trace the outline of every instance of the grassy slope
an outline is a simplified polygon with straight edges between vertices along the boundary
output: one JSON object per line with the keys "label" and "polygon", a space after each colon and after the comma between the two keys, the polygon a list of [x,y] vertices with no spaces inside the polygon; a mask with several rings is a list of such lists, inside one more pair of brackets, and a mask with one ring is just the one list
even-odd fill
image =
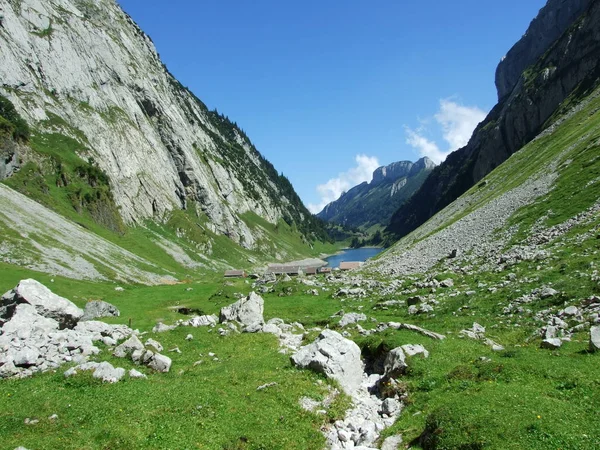
{"label": "grassy slope", "polygon": [[[388,433],[402,432],[409,441],[419,436],[427,424],[437,431],[437,443],[430,448],[571,449],[599,448],[600,433],[595,425],[600,417],[600,413],[594,405],[600,400],[600,379],[597,373],[598,355],[587,354],[589,331],[579,332],[558,351],[540,350],[539,339],[528,341],[535,329],[545,325],[531,317],[536,312],[547,308],[557,311],[567,305],[579,305],[580,300],[600,293],[600,285],[591,277],[600,247],[597,231],[581,242],[581,235],[600,226],[599,216],[591,224],[574,228],[557,243],[550,243],[545,247],[554,254],[549,263],[523,262],[501,272],[470,275],[451,274],[463,295],[443,300],[432,318],[409,317],[401,310],[389,318],[415,321],[428,328],[450,334],[444,342],[423,342],[431,352],[430,360],[415,361],[406,379],[412,402],[399,421]],[[550,135],[529,144],[487,177],[489,188],[479,198],[478,202],[444,225],[440,229],[547,167],[554,159],[559,175],[553,190],[533,204],[519,211],[508,224],[519,227],[512,243],[525,239],[534,223],[551,226],[561,223],[597,202],[600,197],[600,127],[599,100],[594,100]],[[506,317],[501,310],[513,299],[543,285],[550,285],[562,293],[555,301],[544,300],[528,305],[533,313]],[[457,331],[471,326],[475,320],[487,327],[489,337],[503,344],[508,350],[496,354],[481,343],[457,338]],[[518,284],[501,287],[494,293],[476,287],[481,283],[487,286],[498,286],[510,272],[518,274]],[[370,345],[386,342],[391,347],[405,342],[394,332]],[[474,187],[465,195],[473,195],[484,188]],[[463,294],[470,289],[478,291],[473,297]],[[480,362],[482,356],[492,358],[490,363]],[[411,338],[411,342],[427,340]]]}
{"label": "grassy slope", "polygon": [[[13,176],[2,182],[96,234],[167,270],[180,280],[215,269],[220,271],[227,267],[250,268],[255,264],[274,261],[276,253],[286,260],[335,252],[339,246],[317,241],[308,244],[302,237],[306,230],[299,230],[293,221],[291,226],[283,221],[276,225],[270,224],[252,213],[245,214],[244,219],[252,227],[260,227],[265,237],[259,249],[248,250],[236,245],[228,238],[211,232],[207,224],[208,218],[190,202],[186,211],[176,209],[161,223],[149,221],[137,226],[124,226],[113,199],[108,179],[92,160],[85,161],[82,155],[90,154],[87,137],[78,129],[73,127],[57,115],[47,112],[49,119],[41,123],[48,132],[34,131],[30,138],[31,159]],[[196,262],[198,267],[185,267],[156,242],[161,239],[172,242],[182,249],[189,260]],[[109,265],[97,268],[101,273],[110,278],[112,274]],[[283,187],[295,195],[289,182],[280,180]],[[280,177],[267,162],[270,176]],[[231,132],[234,125],[226,121],[223,127]],[[28,242],[18,244],[30,247]]]}
{"label": "grassy slope", "polygon": [[[409,403],[400,420],[384,434],[403,433],[405,443],[417,438],[427,426],[435,431],[435,448],[492,449],[587,449],[600,447],[600,429],[598,355],[588,353],[588,331],[579,332],[557,352],[539,349],[539,338],[527,339],[543,324],[532,315],[547,308],[555,312],[592,295],[600,295],[600,286],[593,276],[600,250],[600,216],[587,225],[572,229],[556,243],[544,244],[554,256],[545,262],[524,262],[496,272],[438,273],[439,278],[453,277],[456,288],[436,292],[439,302],[432,316],[409,316],[405,307],[386,310],[373,309],[377,301],[406,298],[397,294],[383,296],[378,289],[365,299],[354,300],[332,297],[333,289],[315,297],[304,293],[309,287],[294,282],[277,284],[274,293],[265,296],[265,316],[297,320],[309,326],[337,323],[331,316],[340,309],[362,311],[380,321],[407,321],[447,335],[447,340],[437,342],[406,331],[388,331],[365,338],[352,330],[353,337],[363,348],[392,347],[408,343],[423,343],[431,354],[428,360],[411,360],[409,372],[401,379],[409,393]],[[277,343],[271,336],[239,335],[223,338],[204,330],[180,330],[157,337],[168,348],[179,345],[182,355],[173,354],[172,372],[166,375],[151,374],[147,381],[125,381],[113,386],[102,385],[85,376],[65,380],[58,371],[24,380],[0,382],[0,439],[9,449],[21,445],[38,448],[322,448],[323,442],[317,427],[340,414],[340,404],[325,418],[303,412],[296,403],[302,394],[318,398],[325,393],[317,375],[292,369],[287,358],[277,352]],[[479,188],[480,204],[521,182],[560,155],[555,189],[536,203],[518,212],[513,221],[520,227],[515,239],[523,238],[532,224],[543,217],[542,224],[551,226],[594,204],[600,196],[600,160],[596,143],[600,136],[600,101],[595,100],[552,134],[525,147],[488,177],[488,187]],[[153,287],[127,286],[125,292],[114,292],[114,285],[85,283],[46,276],[3,264],[0,269],[0,288],[8,290],[21,278],[33,276],[82,306],[88,298],[102,298],[121,307],[122,316],[112,322],[126,323],[132,317],[134,326],[146,332],[159,318],[169,323],[182,316],[167,308],[178,304],[212,313],[235,300],[233,292],[248,293],[250,286],[241,281],[229,287],[214,275],[186,285]],[[561,295],[527,305],[533,312],[506,317],[501,311],[512,300],[543,285],[552,285]],[[506,351],[494,353],[481,342],[459,338],[458,332],[476,321],[487,327],[487,336],[506,346]],[[41,418],[39,425],[28,427],[22,423],[27,416]],[[255,387],[275,380],[279,385],[258,393]],[[503,285],[509,271],[518,277],[514,283]],[[210,350],[218,354],[218,362],[205,357]],[[46,419],[54,412],[60,416],[55,424]],[[191,343],[183,340],[188,331],[196,337]],[[412,288],[414,280],[404,279],[403,288]],[[206,362],[193,368],[193,362],[201,358]],[[414,294],[428,294],[430,289],[420,289]],[[585,240],[580,237],[592,229]]]}
{"label": "grassy slope", "polygon": [[[313,373],[292,369],[288,356],[279,353],[277,339],[271,335],[237,335],[222,337],[208,329],[182,329],[153,337],[169,349],[179,345],[182,354],[167,353],[173,360],[173,370],[167,375],[149,374],[148,381],[128,380],[115,385],[103,385],[88,374],[65,380],[61,370],[24,380],[5,380],[0,383],[0,440],[7,449],[22,445],[35,449],[126,448],[203,448],[207,449],[238,448],[322,448],[324,441],[318,429],[324,420],[334,420],[347,406],[346,400],[340,397],[325,417],[301,410],[297,400],[304,395],[321,400],[327,393],[327,383]],[[126,324],[131,317],[135,328],[148,332],[158,319],[170,323],[184,317],[169,307],[184,305],[211,314],[234,301],[233,292],[248,291],[250,287],[240,280],[235,286],[225,286],[219,278],[205,279],[192,284],[160,287],[127,286],[124,292],[115,291],[111,284],[81,282],[57,277],[52,283],[49,276],[3,264],[0,268],[0,290],[7,290],[23,278],[32,276],[81,306],[89,299],[103,299],[118,306],[123,314],[109,322]],[[127,361],[108,357],[104,351],[102,358],[127,369],[137,367]],[[26,417],[41,419],[41,423],[33,427],[23,424]],[[258,392],[257,387],[271,381],[279,384]],[[54,413],[60,417],[55,423],[46,419]],[[220,361],[213,361],[207,352],[215,352]],[[195,336],[193,342],[184,339],[189,332]],[[265,316],[272,317],[270,306]],[[204,361],[199,366],[192,365],[199,360]]]}

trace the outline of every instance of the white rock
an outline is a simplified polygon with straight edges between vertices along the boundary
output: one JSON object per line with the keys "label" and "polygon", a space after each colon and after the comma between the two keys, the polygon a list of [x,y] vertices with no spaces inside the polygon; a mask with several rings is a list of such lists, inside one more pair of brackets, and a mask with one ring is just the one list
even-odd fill
{"label": "white rock", "polygon": [[352,341],[345,338],[335,331],[329,330],[323,330],[313,343],[303,347],[291,357],[292,364],[302,368],[309,368],[315,371],[323,374],[338,381],[346,393],[350,394],[356,391],[361,386],[363,375],[363,364],[361,360],[361,351],[357,344]]}
{"label": "white rock", "polygon": [[576,316],[580,314],[579,309],[575,306],[568,306],[570,307],[565,308],[563,312],[564,315],[569,316]]}
{"label": "white rock", "polygon": [[596,352],[600,350],[600,326],[594,326],[590,328],[590,335],[589,350],[592,352]]}
{"label": "white rock", "polygon": [[132,378],[137,379],[141,378],[144,379],[148,377],[144,374],[134,369],[131,369],[129,372],[129,377]]}
{"label": "white rock", "polygon": [[422,355],[423,358],[428,358],[429,354],[429,353],[422,345],[418,344],[408,344],[401,346],[401,347],[406,356],[411,357],[418,355]]}
{"label": "white rock", "polygon": [[166,325],[161,322],[159,322],[153,327],[152,331],[155,333],[160,333],[167,332],[173,330],[178,327],[176,325],[172,325],[170,326]]}
{"label": "white rock", "polygon": [[33,279],[21,280],[15,288],[2,296],[2,302],[4,306],[25,303],[32,305],[41,316],[56,320],[62,328],[73,328],[83,315],[83,311],[70,301],[53,293],[50,289]]}
{"label": "white rock", "polygon": [[56,320],[44,317],[39,314],[34,306],[24,303],[16,306],[14,314],[11,319],[2,326],[3,337],[15,337],[22,340],[26,340],[38,336],[47,336],[51,333],[58,330],[59,324]]}
{"label": "white rock", "polygon": [[454,281],[450,278],[449,278],[440,282],[439,285],[442,287],[447,287],[445,288],[453,287],[454,285]]}
{"label": "white rock", "polygon": [[218,322],[218,317],[215,315],[204,315],[202,316],[195,316],[188,320],[183,322],[183,326],[199,327],[206,326],[215,326]]}
{"label": "white rock", "polygon": [[407,367],[408,367],[405,361],[406,357],[402,347],[396,347],[389,352],[384,362],[384,375],[387,377],[397,378],[399,375],[403,374]]}
{"label": "white rock", "polygon": [[403,441],[402,440],[402,436],[400,435],[393,435],[395,436],[390,436],[384,440],[384,441],[381,447],[381,450],[398,450]]}
{"label": "white rock", "polygon": [[113,367],[111,363],[105,362],[101,362],[97,367],[93,373],[93,377],[101,379],[103,382],[114,383],[118,382],[125,374],[125,369],[121,368],[117,368]]}
{"label": "white rock", "polygon": [[552,297],[558,294],[558,290],[557,292],[555,289],[548,287],[544,287],[540,292],[540,297],[543,298],[547,298]]}
{"label": "white rock", "polygon": [[166,356],[159,354],[154,354],[152,358],[148,364],[148,368],[149,367],[159,372],[169,372],[172,362],[170,358]]}
{"label": "white rock", "polygon": [[115,348],[113,355],[117,357],[123,358],[133,354],[133,352],[137,350],[144,350],[144,346],[137,336],[133,335],[130,338]]}
{"label": "white rock", "polygon": [[340,320],[339,325],[342,328],[350,324],[358,323],[360,321],[366,321],[367,319],[366,315],[362,313],[346,313],[348,314],[344,314]]}
{"label": "white rock", "polygon": [[151,338],[150,338],[146,341],[145,346],[148,346],[153,347],[154,350],[159,353],[160,352],[163,350],[163,346],[157,341]]}
{"label": "white rock", "polygon": [[381,408],[381,413],[386,414],[391,417],[394,417],[400,414],[402,405],[399,401],[393,398],[388,398],[383,401]]}
{"label": "white rock", "polygon": [[75,367],[71,367],[66,371],[64,372],[64,376],[67,378],[73,376],[77,374]]}
{"label": "white rock", "polygon": [[92,320],[96,318],[107,317],[118,317],[120,314],[119,310],[113,305],[107,302],[99,300],[90,301],[85,304],[84,313],[81,320]]}
{"label": "white rock", "polygon": [[235,321],[239,322],[250,332],[261,331],[264,323],[263,313],[264,309],[264,300],[254,292],[251,292],[249,296],[241,299],[239,301],[221,309],[219,318],[220,322],[231,321]]}

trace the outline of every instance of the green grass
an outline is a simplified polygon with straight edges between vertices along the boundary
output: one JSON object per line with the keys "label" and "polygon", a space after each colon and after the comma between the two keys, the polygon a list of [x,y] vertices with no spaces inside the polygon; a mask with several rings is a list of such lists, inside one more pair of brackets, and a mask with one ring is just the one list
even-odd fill
{"label": "green grass", "polygon": [[[517,274],[517,281],[492,293],[480,288],[475,296],[442,296],[433,316],[409,316],[405,307],[386,310],[373,309],[378,302],[404,296],[375,294],[359,300],[334,297],[335,285],[315,296],[305,294],[310,287],[294,281],[276,284],[274,292],[265,295],[265,318],[282,317],[286,322],[301,321],[306,327],[319,326],[337,329],[337,318],[330,317],[339,310],[362,311],[380,321],[410,322],[447,335],[445,341],[435,341],[412,332],[390,330],[364,338],[352,330],[352,338],[363,348],[375,349],[383,343],[388,349],[408,343],[423,344],[430,352],[429,360],[411,359],[408,373],[401,380],[409,393],[407,408],[394,426],[384,432],[384,436],[400,433],[418,449],[417,439],[428,428],[437,448],[543,449],[550,448],[576,449],[600,446],[600,432],[597,428],[600,413],[595,406],[600,399],[600,378],[597,374],[598,355],[587,354],[587,332],[578,333],[558,351],[539,350],[539,339],[527,340],[540,324],[530,315],[502,317],[502,309],[510,300],[550,282],[562,295],[557,299],[543,300],[530,305],[534,311],[550,308],[554,310],[600,292],[597,282],[574,275],[589,268],[600,245],[594,234],[582,243],[570,244],[569,238],[600,225],[600,219],[570,233],[556,253],[557,261],[536,270],[537,263],[523,262],[504,271],[466,275],[437,270],[438,278],[452,277],[462,292],[481,284],[498,285],[510,271]],[[279,354],[276,340],[270,335],[235,335],[223,338],[207,329],[181,329],[154,337],[168,348],[179,346],[183,354],[168,353],[174,360],[170,374],[150,374],[146,381],[126,380],[114,385],[103,385],[85,374],[64,380],[62,370],[25,380],[0,382],[0,438],[10,449],[20,445],[32,448],[323,448],[319,425],[340,416],[348,404],[341,398],[326,418],[301,411],[297,399],[304,395],[319,399],[326,394],[320,378],[311,372],[293,370],[287,356]],[[90,299],[104,299],[121,308],[122,316],[107,321],[128,324],[147,332],[159,319],[170,324],[183,317],[172,307],[185,306],[210,314],[235,301],[235,293],[247,294],[252,287],[243,280],[224,281],[216,274],[178,285],[152,287],[127,285],[122,293],[114,290],[114,283],[88,283],[44,275],[4,264],[0,266],[0,290],[12,288],[20,279],[32,276],[82,306]],[[507,347],[504,352],[494,353],[481,342],[459,338],[457,332],[476,321],[487,327],[486,335]],[[256,386],[275,381],[279,385],[257,393]],[[25,426],[26,417],[41,419],[37,426]],[[133,367],[129,362],[107,358],[125,368]],[[205,357],[210,350],[217,354],[219,362]],[[54,413],[60,418],[54,423],[46,419]],[[195,336],[193,342],[183,339],[188,332]],[[315,331],[306,336],[306,343],[314,338]],[[420,289],[414,294],[427,294],[429,289]],[[413,281],[406,280],[403,287],[412,287]],[[193,363],[201,358],[205,362],[194,367]],[[372,328],[374,323],[364,322],[364,328]],[[491,362],[480,362],[480,357],[491,358]]]}
{"label": "green grass", "polygon": [[[276,338],[269,335],[237,335],[223,338],[204,329],[179,329],[174,332],[154,337],[168,348],[179,346],[182,355],[169,353],[173,360],[172,371],[167,374],[150,374],[147,380],[126,380],[114,385],[107,385],[93,379],[90,374],[80,374],[67,380],[61,372],[34,377],[24,383],[20,381],[7,381],[0,384],[0,437],[4,445],[11,447],[78,449],[85,448],[200,448],[204,449],[243,448],[320,448],[324,440],[318,429],[324,418],[301,410],[297,400],[303,396],[322,398],[326,393],[325,386],[317,383],[319,378],[312,373],[291,368],[287,357],[278,353]],[[126,361],[108,358],[114,364],[128,369],[136,366]],[[24,425],[26,417],[41,419],[37,426]],[[259,385],[276,381],[276,386],[260,391],[255,390]],[[216,362],[206,354],[212,350],[220,358]],[[60,417],[54,423],[46,418],[56,413]],[[192,341],[183,339],[191,331],[196,338]],[[204,361],[199,366],[192,365],[199,360]]]}
{"label": "green grass", "polygon": [[[207,449],[238,448],[321,448],[325,443],[319,429],[323,422],[339,418],[348,405],[342,395],[324,417],[302,410],[298,403],[299,397],[325,398],[328,384],[324,379],[308,371],[298,371],[291,366],[288,356],[280,354],[276,338],[271,335],[234,335],[223,337],[208,328],[181,328],[169,333],[144,336],[156,338],[168,349],[179,345],[182,354],[167,353],[174,361],[169,374],[149,374],[148,380],[126,380],[114,385],[104,385],[85,373],[66,380],[62,375],[64,369],[23,380],[4,380],[0,385],[0,442],[11,448],[21,445],[38,449],[67,448],[201,448]],[[8,290],[22,278],[33,277],[82,306],[90,299],[105,299],[121,309],[121,316],[107,321],[126,324],[133,317],[132,326],[146,332],[159,320],[169,323],[185,317],[170,307],[184,305],[211,314],[234,301],[233,292],[248,292],[249,286],[240,279],[231,287],[218,278],[183,285],[150,287],[128,285],[123,292],[114,291],[115,284],[80,282],[58,277],[52,283],[49,276],[1,264],[0,289]],[[111,357],[104,351],[100,358],[127,369],[137,367],[130,362]],[[37,426],[24,425],[25,418],[40,418]],[[258,386],[273,382],[278,384],[262,391],[255,390]],[[56,413],[60,418],[54,423],[46,418]],[[213,361],[208,352],[215,352],[220,361]],[[184,339],[189,332],[195,336],[193,342]],[[194,367],[197,360],[205,361]]]}
{"label": "green grass", "polygon": [[[419,288],[409,295],[383,294],[379,287],[362,299],[334,297],[338,285],[330,285],[316,297],[306,292],[313,287],[294,281],[276,283],[273,293],[265,294],[265,318],[281,317],[287,322],[338,329],[336,311],[363,312],[379,322],[407,322],[447,335],[441,342],[404,330],[390,330],[365,337],[349,326],[351,336],[367,355],[382,346],[390,349],[403,344],[422,344],[431,352],[428,359],[410,359],[408,372],[400,379],[408,394],[406,410],[384,436],[400,433],[413,448],[440,449],[600,449],[600,409],[600,378],[598,368],[600,355],[587,353],[589,331],[579,331],[557,351],[542,350],[535,332],[546,323],[534,316],[545,309],[555,313],[592,295],[600,295],[600,283],[591,276],[598,266],[600,217],[593,217],[589,223],[576,226],[556,241],[541,246],[553,255],[545,261],[526,261],[486,273],[478,263],[469,270],[452,272],[443,263],[428,273],[404,279],[402,290],[435,275],[436,279],[453,278],[456,287],[436,290],[435,314],[410,316],[405,305],[385,310],[375,307],[379,302],[429,294],[430,288]],[[148,380],[125,380],[115,385],[103,385],[85,374],[65,380],[61,370],[22,380],[5,380],[0,383],[0,441],[8,448],[97,448],[322,449],[325,442],[318,428],[342,416],[348,400],[341,396],[325,417],[305,412],[297,405],[300,396],[323,398],[329,382],[311,372],[294,370],[287,356],[280,354],[276,339],[270,335],[233,335],[222,337],[208,329],[179,329],[156,337],[167,349],[178,345],[183,354],[168,353],[174,359],[170,374],[149,374]],[[248,255],[259,260],[276,248],[299,253],[305,244],[285,221],[275,226],[250,213],[242,217],[249,227],[263,231],[262,251],[242,252],[227,238],[214,236],[204,228],[206,219],[192,207],[173,215],[165,226],[147,224],[118,236],[98,229],[98,233],[177,273],[186,283],[155,287],[126,285],[124,292],[115,291],[115,284],[82,282],[41,274],[0,263],[0,289],[10,290],[21,278],[33,277],[82,307],[90,299],[104,299],[120,308],[122,315],[107,322],[127,324],[146,332],[159,320],[169,323],[184,318],[174,307],[184,306],[210,314],[235,301],[237,293],[247,294],[252,286],[244,280],[223,281],[219,272],[184,272],[158,245],[150,244],[157,234],[180,244],[192,257],[194,252],[187,239],[204,245],[213,242],[211,258],[249,266]],[[522,240],[541,217],[545,226],[557,224],[592,205],[599,199],[598,126],[597,100],[560,126],[553,134],[529,144],[487,177],[488,185],[470,190],[477,200],[464,214],[554,165],[558,174],[553,190],[533,204],[519,210],[510,224],[519,226],[514,241]],[[561,294],[527,304],[523,313],[507,315],[502,312],[511,301],[542,286],[551,286]],[[459,337],[460,330],[471,327],[474,321],[486,326],[486,336],[505,346],[505,351],[494,352],[482,342]],[[129,369],[130,362],[112,359],[105,350],[99,357]],[[32,427],[24,424],[25,418],[40,418],[40,423]],[[255,388],[271,381],[279,384],[261,392]],[[508,273],[516,273],[516,280],[504,286]],[[360,325],[371,330],[376,324],[370,320]],[[312,329],[304,339],[309,343],[317,332]],[[217,353],[219,362],[206,357],[210,351]],[[59,414],[56,423],[48,420],[50,414]],[[27,182],[37,183],[34,171]],[[187,333],[195,335],[192,341],[184,340]]]}

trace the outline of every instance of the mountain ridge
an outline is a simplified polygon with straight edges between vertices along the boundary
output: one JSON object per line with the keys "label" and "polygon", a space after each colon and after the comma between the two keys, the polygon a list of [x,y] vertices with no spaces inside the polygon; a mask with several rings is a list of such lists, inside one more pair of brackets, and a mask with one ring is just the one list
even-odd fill
{"label": "mountain ridge", "polygon": [[411,195],[419,187],[431,170],[435,167],[435,162],[424,156],[415,162],[407,161],[399,161],[377,168],[373,173],[371,182],[364,182],[350,189],[341,195],[339,199],[326,205],[316,216],[323,220],[354,228],[362,227],[367,228],[375,224],[386,225],[394,210]]}
{"label": "mountain ridge", "polygon": [[[396,211],[387,230],[398,237],[406,235],[460,196],[551,124],[551,119],[563,102],[573,95],[584,96],[597,83],[600,76],[600,35],[595,24],[600,23],[600,4],[595,1],[585,5],[583,13],[575,18],[555,41],[546,43],[545,53],[523,72],[509,95],[505,95],[477,127],[467,145],[450,154],[442,164],[436,168],[413,197]],[[555,15],[562,2],[553,1],[544,7],[523,38],[528,42],[543,32],[536,24],[553,23],[542,19]]]}
{"label": "mountain ridge", "polygon": [[[129,227],[143,226],[147,221],[168,225],[181,210],[186,212],[187,237],[198,236],[197,258],[211,256],[217,236],[225,236],[243,249],[269,253],[276,259],[299,255],[276,242],[265,245],[265,226],[256,224],[250,216],[256,215],[275,231],[283,222],[304,244],[306,253],[314,242],[328,240],[323,227],[308,211],[285,176],[281,174],[259,153],[243,130],[223,114],[210,110],[188,89],[181,85],[162,63],[151,39],[113,0],[58,0],[46,3],[30,0],[16,2],[2,1],[1,53],[0,76],[0,95],[10,101],[32,130],[29,146],[18,146],[10,139],[3,142],[0,172],[11,186],[52,208],[56,207],[57,196],[79,214],[88,214],[98,223],[118,233]],[[36,177],[35,185],[17,174],[25,168]]]}

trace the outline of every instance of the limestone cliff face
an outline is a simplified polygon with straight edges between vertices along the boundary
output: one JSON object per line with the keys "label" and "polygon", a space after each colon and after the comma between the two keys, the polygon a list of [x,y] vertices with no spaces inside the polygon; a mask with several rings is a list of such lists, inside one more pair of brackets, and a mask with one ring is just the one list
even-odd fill
{"label": "limestone cliff face", "polygon": [[588,7],[592,0],[550,0],[540,11],[538,15],[531,23],[526,33],[510,50],[497,67],[496,74],[496,85],[500,101],[510,94],[520,79],[522,72],[537,61],[549,48],[571,25]]}
{"label": "limestone cliff face", "polygon": [[283,218],[301,221],[310,215],[300,201],[279,189],[279,175],[260,155],[243,132],[225,118],[211,111],[189,91],[180,85],[162,64],[151,40],[113,0],[0,0],[0,93],[11,100],[19,112],[35,130],[48,133],[61,133],[75,139],[82,144],[79,156],[85,159],[92,157],[109,177],[115,201],[125,223],[136,223],[148,218],[161,219],[172,210],[195,205],[199,215],[205,215],[213,232],[229,235],[233,240],[247,247],[254,246],[256,238],[239,216],[250,210],[273,224]]}
{"label": "limestone cliff face", "polygon": [[373,172],[373,177],[370,183],[364,182],[345,193],[337,200],[327,205],[317,216],[323,220],[351,227],[369,227],[374,224],[387,225],[392,213],[418,189],[434,167],[435,163],[425,156],[416,162],[405,161],[395,162],[389,165],[380,167]]}
{"label": "limestone cliff face", "polygon": [[[586,91],[600,81],[600,2],[596,0],[567,2],[556,0],[550,0],[522,40],[514,47],[498,69],[500,80],[498,91],[501,100],[478,127],[467,145],[449,155],[447,159],[433,171],[418,192],[393,215],[389,229],[400,237],[412,231],[461,195],[552,123],[552,117],[570,95],[576,100],[585,96]],[[571,17],[570,23],[566,25],[555,16],[561,11]],[[555,40],[549,43],[550,36],[557,36]],[[516,80],[513,74],[521,70]],[[535,61],[522,66],[535,57]],[[566,30],[559,34],[560,29]]]}

